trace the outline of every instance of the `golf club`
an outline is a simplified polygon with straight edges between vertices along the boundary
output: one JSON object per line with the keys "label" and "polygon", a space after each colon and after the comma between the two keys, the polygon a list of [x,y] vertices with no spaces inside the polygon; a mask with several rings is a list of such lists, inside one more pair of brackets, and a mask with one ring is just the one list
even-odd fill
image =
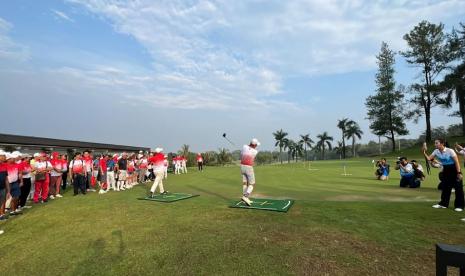
{"label": "golf club", "polygon": [[226,137],[226,133],[222,133],[224,134],[222,135],[231,145],[236,146],[233,142]]}
{"label": "golf club", "polygon": [[[425,156],[425,161],[428,175],[432,174],[431,173],[430,163],[428,159]],[[427,145],[425,141],[423,144],[423,149],[426,150],[427,150]]]}

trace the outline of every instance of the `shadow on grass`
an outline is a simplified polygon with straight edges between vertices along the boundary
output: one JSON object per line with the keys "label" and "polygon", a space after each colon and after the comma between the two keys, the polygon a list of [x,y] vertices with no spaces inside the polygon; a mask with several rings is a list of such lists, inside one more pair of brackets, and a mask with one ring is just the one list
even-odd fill
{"label": "shadow on grass", "polygon": [[120,263],[123,259],[126,250],[126,246],[123,242],[121,230],[116,230],[112,232],[112,239],[116,239],[118,243],[118,249],[116,253],[111,253],[109,248],[108,250],[107,242],[102,238],[95,240],[90,243],[86,252],[88,257],[84,260],[78,263],[72,275],[92,275],[101,274],[104,270],[106,274],[111,275],[111,267],[115,264]]}

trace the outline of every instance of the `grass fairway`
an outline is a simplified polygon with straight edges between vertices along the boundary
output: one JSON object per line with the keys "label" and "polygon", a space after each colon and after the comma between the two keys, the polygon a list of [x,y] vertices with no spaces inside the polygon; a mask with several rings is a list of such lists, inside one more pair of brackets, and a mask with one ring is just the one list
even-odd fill
{"label": "grass fairway", "polygon": [[459,220],[465,215],[450,210],[437,210],[430,208],[439,198],[436,169],[419,190],[398,189],[398,172],[393,171],[389,182],[374,181],[371,160],[360,159],[347,162],[351,176],[341,177],[342,169],[340,161],[315,162],[311,167],[320,170],[308,171],[302,163],[256,167],[257,184],[253,197],[296,199],[294,206],[286,213],[228,208],[229,204],[239,197],[242,189],[238,167],[208,168],[202,173],[191,170],[188,175],[170,176],[165,184],[169,191],[196,194],[201,196],[168,204],[136,199],[145,194],[147,187],[139,186],[129,191],[99,195],[95,193],[73,198],[69,192],[64,198],[26,210],[25,214],[0,224],[6,233],[0,236],[0,270],[2,275],[134,275],[144,274],[165,275],[227,275],[350,274],[433,275],[435,271],[434,256],[434,243],[465,244],[465,224]]}

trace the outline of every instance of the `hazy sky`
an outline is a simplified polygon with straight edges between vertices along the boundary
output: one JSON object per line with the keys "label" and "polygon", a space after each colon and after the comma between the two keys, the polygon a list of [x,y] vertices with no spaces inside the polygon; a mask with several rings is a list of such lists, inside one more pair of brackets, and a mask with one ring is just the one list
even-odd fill
{"label": "hazy sky", "polygon": [[[310,0],[179,1],[171,0],[102,1],[94,0],[37,1],[0,1],[0,114],[4,121],[0,126],[0,132],[5,133],[152,147],[160,146],[172,151],[179,149],[182,144],[189,144],[194,151],[231,147],[220,136],[224,132],[238,144],[247,143],[253,136],[261,140],[264,149],[274,149],[272,132],[281,128],[290,133],[290,137],[297,139],[299,134],[309,133],[312,138],[326,130],[338,141],[340,133],[336,126],[338,118],[348,117],[359,122],[365,133],[363,142],[378,138],[370,134],[364,105],[366,96],[374,93],[375,56],[379,51],[381,42],[386,41],[395,52],[406,48],[402,36],[423,19],[436,23],[443,22],[448,30],[465,20],[465,1],[356,0],[352,1]],[[407,66],[401,57],[397,55],[397,81],[406,85],[412,83],[418,75],[417,69]],[[459,121],[446,115],[450,112],[437,108],[434,112],[433,126],[448,125]],[[424,128],[424,120],[417,125],[410,122],[411,137],[417,137]]]}

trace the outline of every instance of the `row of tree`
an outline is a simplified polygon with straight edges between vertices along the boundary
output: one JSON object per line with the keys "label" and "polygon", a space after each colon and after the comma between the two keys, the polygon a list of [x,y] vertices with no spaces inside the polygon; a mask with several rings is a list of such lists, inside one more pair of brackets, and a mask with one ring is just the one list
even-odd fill
{"label": "row of tree", "polygon": [[422,21],[403,37],[408,46],[406,50],[399,53],[407,63],[412,65],[418,69],[418,76],[415,82],[407,86],[395,84],[395,52],[389,48],[388,43],[382,42],[381,50],[377,58],[378,69],[375,78],[377,88],[375,95],[369,96],[366,100],[367,114],[370,121],[370,129],[375,135],[388,138],[391,142],[393,152],[396,148],[396,137],[409,134],[405,122],[413,119],[416,123],[423,116],[426,124],[425,141],[430,142],[432,139],[431,110],[437,106],[449,109],[456,103],[459,107],[450,115],[461,117],[462,135],[465,135],[465,24],[460,23],[458,29],[453,28],[450,33],[445,33],[443,24],[434,24],[427,21]]}
{"label": "row of tree", "polygon": [[[288,133],[280,129],[273,133],[274,138],[276,141],[275,146],[279,148],[280,161],[282,164],[282,152],[287,150],[288,156],[288,160],[293,159],[297,160],[298,156],[302,156],[308,161],[308,150],[312,150],[321,154],[321,159],[325,159],[325,152],[328,150],[333,150],[333,143],[334,138],[327,133],[326,131],[316,136],[317,140],[315,143],[310,137],[310,134],[306,134],[300,135],[300,138],[296,141],[292,139],[288,138]],[[337,146],[334,149],[341,154],[341,158],[346,158],[346,147],[345,143],[346,139],[352,139],[352,155],[356,157],[356,140],[361,139],[363,132],[360,128],[359,124],[356,122],[347,118],[338,121],[338,126],[342,132],[342,142],[337,142]]]}

